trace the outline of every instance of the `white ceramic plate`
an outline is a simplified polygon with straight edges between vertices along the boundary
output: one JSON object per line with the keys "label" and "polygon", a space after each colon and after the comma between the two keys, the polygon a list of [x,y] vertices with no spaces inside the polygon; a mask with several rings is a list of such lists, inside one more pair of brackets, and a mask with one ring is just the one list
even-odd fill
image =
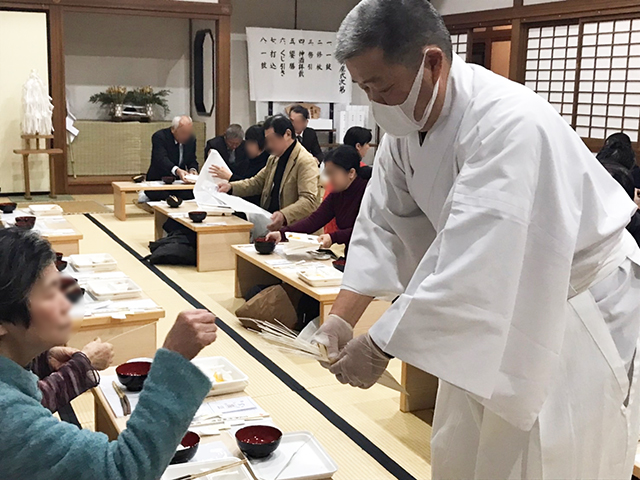
{"label": "white ceramic plate", "polygon": [[[172,480],[185,475],[199,473],[236,462],[238,458],[227,458],[225,459],[215,460],[191,463],[169,466],[161,478],[161,480]],[[252,480],[252,478],[244,465],[238,467],[214,474],[210,476],[202,477],[202,480]]]}
{"label": "white ceramic plate", "polygon": [[254,474],[264,480],[320,480],[329,479],[337,471],[338,467],[312,433],[307,431],[285,433],[276,452],[266,459],[260,460],[250,460]]}

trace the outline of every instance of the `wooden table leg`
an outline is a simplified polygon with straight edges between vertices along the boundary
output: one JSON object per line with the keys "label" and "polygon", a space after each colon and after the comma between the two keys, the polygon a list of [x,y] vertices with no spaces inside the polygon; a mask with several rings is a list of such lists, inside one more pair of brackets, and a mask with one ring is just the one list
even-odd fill
{"label": "wooden table leg", "polygon": [[236,277],[235,298],[244,298],[250,288],[256,285],[275,285],[281,283],[279,279],[255,265],[239,256],[236,256]]}
{"label": "wooden table leg", "polygon": [[154,210],[154,237],[156,241],[164,237],[164,233],[163,226],[166,221],[167,221],[168,217],[157,210]]}
{"label": "wooden table leg", "polygon": [[54,155],[49,154],[50,184],[50,198],[57,198],[57,196],[55,186],[55,160]]}
{"label": "wooden table leg", "polygon": [[121,190],[114,186],[114,214],[119,220],[124,221],[126,220],[126,192]]}
{"label": "wooden table leg", "polygon": [[29,172],[29,166],[28,159],[29,161],[29,156],[28,154],[24,154],[22,155],[23,159],[23,167],[25,187],[25,198],[27,199],[31,199],[30,181]]}
{"label": "wooden table leg", "polygon": [[95,425],[95,429],[97,432],[101,432],[107,435],[110,441],[115,441],[120,433],[114,428],[113,423],[109,417],[102,402],[98,401],[98,399],[94,397]]}
{"label": "wooden table leg", "polygon": [[417,368],[403,362],[402,369],[401,383],[410,395],[401,394],[400,405],[401,412],[414,412],[420,410],[433,410],[435,406],[438,384],[438,378]]}
{"label": "wooden table leg", "polygon": [[333,305],[333,302],[320,302],[320,322],[323,323],[327,318],[328,317],[330,312]]}

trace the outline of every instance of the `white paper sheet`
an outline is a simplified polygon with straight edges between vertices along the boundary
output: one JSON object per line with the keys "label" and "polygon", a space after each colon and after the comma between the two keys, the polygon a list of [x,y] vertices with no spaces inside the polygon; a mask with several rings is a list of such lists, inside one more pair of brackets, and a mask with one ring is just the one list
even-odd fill
{"label": "white paper sheet", "polygon": [[213,177],[209,172],[209,169],[213,166],[217,166],[229,172],[231,172],[226,163],[217,150],[211,149],[203,167],[202,166],[201,172],[198,176],[198,181],[201,176],[206,176],[217,185],[227,181],[217,177]]}

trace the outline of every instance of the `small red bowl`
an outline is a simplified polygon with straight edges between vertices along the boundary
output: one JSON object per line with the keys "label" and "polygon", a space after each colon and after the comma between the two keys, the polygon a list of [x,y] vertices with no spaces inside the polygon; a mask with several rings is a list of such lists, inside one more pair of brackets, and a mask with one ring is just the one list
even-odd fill
{"label": "small red bowl", "polygon": [[265,458],[272,454],[279,446],[282,436],[282,432],[278,429],[274,427],[262,425],[244,427],[237,431],[235,435],[237,443],[241,451],[247,456],[253,458]]}
{"label": "small red bowl", "polygon": [[204,221],[204,220],[207,216],[207,212],[205,211],[192,211],[188,214],[190,218],[194,223],[200,223]]}
{"label": "small red bowl", "polygon": [[276,243],[274,241],[268,240],[264,237],[260,237],[254,240],[254,246],[257,252],[264,255],[273,253],[276,247]]}
{"label": "small red bowl", "polygon": [[144,382],[147,377],[151,367],[151,362],[139,361],[121,364],[116,369],[116,373],[121,384],[125,386],[130,391],[136,392],[142,390]]}
{"label": "small red bowl", "polygon": [[196,454],[198,450],[200,441],[200,436],[194,432],[188,431],[185,435],[181,441],[180,445],[185,448],[177,450],[172,459],[170,464],[178,464],[185,463],[191,460]]}
{"label": "small red bowl", "polygon": [[20,217],[16,217],[15,219],[16,227],[23,229],[27,229],[28,230],[33,228],[35,224],[36,220],[36,216],[22,216]]}
{"label": "small red bowl", "polygon": [[67,266],[68,262],[60,259],[61,260],[56,260],[55,265],[56,263],[56,267],[60,272],[64,270]]}
{"label": "small red bowl", "polygon": [[9,214],[13,212],[16,208],[17,204],[13,202],[2,202],[4,203],[0,203],[0,211],[3,213]]}
{"label": "small red bowl", "polygon": [[175,182],[176,178],[173,176],[164,176],[160,179],[166,184],[172,184]]}

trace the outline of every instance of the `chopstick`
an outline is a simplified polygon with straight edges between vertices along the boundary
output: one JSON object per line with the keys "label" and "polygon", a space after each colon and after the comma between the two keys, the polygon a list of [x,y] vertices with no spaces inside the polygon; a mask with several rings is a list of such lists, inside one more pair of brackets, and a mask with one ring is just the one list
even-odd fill
{"label": "chopstick", "polygon": [[224,471],[229,469],[236,468],[243,465],[247,464],[247,459],[243,459],[236,462],[220,467],[203,472],[196,474],[191,474],[185,475],[172,480],[192,480],[208,476],[209,475]]}
{"label": "chopstick", "polygon": [[121,406],[123,410],[123,415],[126,416],[131,415],[131,407],[129,399],[119,386],[114,380],[112,385],[120,400]]}

